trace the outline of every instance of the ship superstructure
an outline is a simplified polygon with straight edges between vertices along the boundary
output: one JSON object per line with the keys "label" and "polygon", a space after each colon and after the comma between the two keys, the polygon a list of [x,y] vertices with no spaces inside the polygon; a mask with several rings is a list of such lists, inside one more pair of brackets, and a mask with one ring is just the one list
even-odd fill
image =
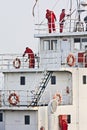
{"label": "ship superstructure", "polygon": [[[39,39],[39,53],[34,55],[33,51],[29,53],[29,59],[27,59],[27,56],[23,57],[23,54],[0,54],[0,70],[4,76],[4,85],[0,92],[0,130],[28,130],[83,130],[87,128],[87,115],[86,111],[87,105],[87,93],[86,95],[87,89],[87,31],[85,28],[83,29],[82,23],[79,21],[70,33],[70,31],[65,31],[62,33],[57,32],[53,33],[37,33],[34,37]],[[34,60],[31,59],[34,58]]]}

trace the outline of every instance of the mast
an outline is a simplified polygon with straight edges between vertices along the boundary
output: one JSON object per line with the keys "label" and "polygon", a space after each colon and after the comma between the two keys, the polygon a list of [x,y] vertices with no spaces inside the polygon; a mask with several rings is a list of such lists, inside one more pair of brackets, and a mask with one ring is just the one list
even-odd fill
{"label": "mast", "polygon": [[[72,8],[72,0],[70,0],[70,14],[71,14]],[[70,16],[70,25],[69,32],[71,32],[71,15]]]}
{"label": "mast", "polygon": [[78,0],[78,22],[81,21],[80,12],[81,14],[80,9],[80,0]]}

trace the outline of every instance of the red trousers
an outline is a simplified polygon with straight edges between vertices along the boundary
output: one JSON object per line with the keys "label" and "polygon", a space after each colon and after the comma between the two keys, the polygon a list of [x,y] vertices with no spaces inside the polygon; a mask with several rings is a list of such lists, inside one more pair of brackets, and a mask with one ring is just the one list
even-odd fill
{"label": "red trousers", "polygon": [[63,31],[64,25],[63,23],[60,23],[60,33],[64,32]]}
{"label": "red trousers", "polygon": [[34,68],[35,66],[35,59],[31,57],[30,56],[29,63],[29,68]]}
{"label": "red trousers", "polygon": [[55,23],[54,22],[52,23],[48,23],[49,34],[50,33],[53,31],[56,31],[55,27]]}

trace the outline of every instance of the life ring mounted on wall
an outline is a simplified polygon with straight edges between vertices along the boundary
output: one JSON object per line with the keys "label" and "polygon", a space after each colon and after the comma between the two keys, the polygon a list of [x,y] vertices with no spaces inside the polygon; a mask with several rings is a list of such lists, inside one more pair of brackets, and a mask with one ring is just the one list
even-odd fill
{"label": "life ring mounted on wall", "polygon": [[15,93],[11,93],[9,96],[8,100],[10,104],[14,106],[18,104],[19,100],[19,96]]}
{"label": "life ring mounted on wall", "polygon": [[70,67],[75,65],[76,60],[73,54],[69,54],[67,58],[67,62]]}
{"label": "life ring mounted on wall", "polygon": [[21,64],[21,62],[19,58],[17,58],[13,61],[13,65],[16,69],[20,68]]}

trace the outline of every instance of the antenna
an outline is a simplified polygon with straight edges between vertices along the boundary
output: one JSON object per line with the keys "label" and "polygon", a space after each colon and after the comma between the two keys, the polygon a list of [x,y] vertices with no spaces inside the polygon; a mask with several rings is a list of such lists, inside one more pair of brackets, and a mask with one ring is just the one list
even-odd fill
{"label": "antenna", "polygon": [[78,5],[78,22],[81,21],[80,12],[81,14],[80,9],[80,0],[79,0]]}
{"label": "antenna", "polygon": [[[71,14],[72,8],[72,0],[70,0],[70,14]],[[71,32],[71,15],[70,16],[70,25],[69,32]]]}

